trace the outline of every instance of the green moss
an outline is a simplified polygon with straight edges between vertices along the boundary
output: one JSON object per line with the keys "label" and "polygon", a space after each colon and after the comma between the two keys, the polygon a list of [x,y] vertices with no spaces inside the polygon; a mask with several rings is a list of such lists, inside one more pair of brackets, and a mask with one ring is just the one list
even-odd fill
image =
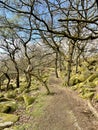
{"label": "green moss", "polygon": [[0,98],[4,97],[4,96],[1,92],[0,94]]}
{"label": "green moss", "polygon": [[0,112],[3,113],[7,113],[15,111],[17,109],[17,105],[16,102],[11,101],[7,101],[5,102],[1,102],[0,105]]}
{"label": "green moss", "polygon": [[26,82],[26,78],[23,76],[21,76],[20,81],[21,82],[23,83]]}
{"label": "green moss", "polygon": [[96,65],[96,72],[98,72],[98,65]]}
{"label": "green moss", "polygon": [[89,63],[85,61],[83,63],[82,61],[82,66],[87,67],[89,66]]}
{"label": "green moss", "polygon": [[95,101],[98,102],[98,93],[94,98]]}
{"label": "green moss", "polygon": [[11,90],[7,92],[3,95],[7,98],[15,98],[16,96],[16,92],[15,91],[11,91]]}
{"label": "green moss", "polygon": [[10,107],[5,105],[1,105],[0,103],[0,112],[3,113],[7,113],[9,111]]}
{"label": "green moss", "polygon": [[20,93],[21,93],[26,89],[26,85],[28,84],[25,83],[21,85],[18,91]]}
{"label": "green moss", "polygon": [[88,88],[84,87],[79,89],[79,93],[84,94],[91,92],[95,92],[96,90],[93,88]]}
{"label": "green moss", "polygon": [[36,102],[35,106],[34,104],[34,109],[32,113],[32,116],[35,117],[40,117],[44,111],[43,109],[46,104],[46,100],[45,102],[46,98],[47,95],[43,94],[41,94],[37,97]]}
{"label": "green moss", "polygon": [[[31,129],[31,124],[29,123],[24,123],[21,125],[16,125],[12,127],[11,126],[12,130],[29,130],[30,127]],[[10,130],[10,129],[9,128],[9,130]],[[34,130],[35,130],[35,129],[34,128]]]}
{"label": "green moss", "polygon": [[12,114],[10,114],[0,113],[0,123],[9,122],[13,122],[13,123],[17,121],[19,118],[20,117]]}
{"label": "green moss", "polygon": [[91,88],[95,88],[96,87],[95,83],[91,82],[89,82],[87,81],[85,85],[85,87]]}
{"label": "green moss", "polygon": [[21,94],[19,95],[15,98],[17,101],[23,101],[24,99],[23,100],[23,95]]}
{"label": "green moss", "polygon": [[88,77],[87,81],[91,82],[95,79],[98,78],[98,73],[96,73],[92,74],[92,75]]}
{"label": "green moss", "polygon": [[31,105],[33,102],[34,104],[34,102],[36,98],[34,97],[29,96],[28,94],[24,94],[23,97],[26,107],[27,106]]}
{"label": "green moss", "polygon": [[98,78],[95,78],[93,81],[93,82],[97,87],[98,85]]}
{"label": "green moss", "polygon": [[85,82],[82,82],[76,85],[78,86],[76,87],[80,88],[84,87]]}
{"label": "green moss", "polygon": [[95,57],[91,57],[89,60],[90,67],[91,65],[95,65],[97,62],[97,61]]}
{"label": "green moss", "polygon": [[81,82],[79,78],[79,75],[77,74],[75,75],[73,75],[70,80],[70,85],[72,86],[77,84]]}
{"label": "green moss", "polygon": [[92,100],[92,99],[94,96],[94,92],[90,92],[88,93],[82,94],[82,98],[88,99]]}
{"label": "green moss", "polygon": [[77,85],[75,85],[70,88],[73,90],[77,90],[77,88],[78,90]]}

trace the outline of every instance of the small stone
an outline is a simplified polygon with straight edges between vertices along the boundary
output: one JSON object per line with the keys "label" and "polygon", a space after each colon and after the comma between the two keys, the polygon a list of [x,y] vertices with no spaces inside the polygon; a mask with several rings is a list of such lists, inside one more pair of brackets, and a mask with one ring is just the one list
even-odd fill
{"label": "small stone", "polygon": [[0,123],[0,129],[3,128],[9,127],[9,126],[13,125],[13,122],[9,122],[11,121],[8,122]]}

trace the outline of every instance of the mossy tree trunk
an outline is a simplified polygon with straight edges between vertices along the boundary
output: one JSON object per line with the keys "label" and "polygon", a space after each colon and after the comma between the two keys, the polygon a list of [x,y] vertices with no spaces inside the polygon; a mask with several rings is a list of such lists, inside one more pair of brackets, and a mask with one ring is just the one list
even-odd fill
{"label": "mossy tree trunk", "polygon": [[[31,62],[31,59],[33,59],[29,56],[28,51],[27,45],[30,39],[25,43],[24,42],[23,46],[24,44],[25,56],[27,60],[28,65],[26,69],[27,70],[24,70],[26,76],[27,84],[27,88],[30,88],[31,84],[31,74],[30,74],[33,69]],[[30,37],[31,39],[31,34]]]}
{"label": "mossy tree trunk", "polygon": [[69,46],[69,56],[67,70],[67,85],[70,86],[70,79],[72,68],[71,69],[72,66],[72,62],[74,61],[72,61],[74,49],[75,47],[75,42],[72,41]]}
{"label": "mossy tree trunk", "polygon": [[9,73],[4,73],[4,74],[8,81],[7,80],[7,85],[6,90],[10,89],[9,88],[10,82],[11,80],[9,75],[7,74]]}
{"label": "mossy tree trunk", "polygon": [[83,55],[86,44],[85,42],[82,47],[80,47],[80,43],[79,45],[77,41],[76,48],[77,49],[76,56],[76,73],[78,73],[78,69],[80,61],[80,56],[82,56]]}
{"label": "mossy tree trunk", "polygon": [[28,72],[24,71],[26,76],[27,86],[27,88],[30,88],[31,84],[31,74]]}
{"label": "mossy tree trunk", "polygon": [[19,88],[20,86],[20,77],[18,65],[16,61],[14,60],[13,59],[14,66],[15,64],[16,74],[16,87]]}
{"label": "mossy tree trunk", "polygon": [[59,56],[59,65],[60,71],[61,73],[64,68],[64,59],[62,55],[60,53]]}
{"label": "mossy tree trunk", "polygon": [[56,52],[55,61],[55,73],[57,78],[59,78],[58,71],[58,52]]}

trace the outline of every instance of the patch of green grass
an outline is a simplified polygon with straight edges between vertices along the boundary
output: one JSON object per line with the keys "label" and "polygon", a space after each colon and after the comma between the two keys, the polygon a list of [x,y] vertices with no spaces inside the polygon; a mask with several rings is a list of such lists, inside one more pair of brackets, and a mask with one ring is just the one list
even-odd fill
{"label": "patch of green grass", "polygon": [[28,123],[26,123],[22,125],[18,125],[11,128],[14,130],[28,130],[30,128],[30,124]]}
{"label": "patch of green grass", "polygon": [[34,110],[32,111],[32,115],[33,117],[37,117],[41,116],[41,115],[43,112],[44,107],[46,104],[45,99],[46,101],[46,95],[45,94],[41,94],[37,97],[36,102],[36,104],[34,106]]}

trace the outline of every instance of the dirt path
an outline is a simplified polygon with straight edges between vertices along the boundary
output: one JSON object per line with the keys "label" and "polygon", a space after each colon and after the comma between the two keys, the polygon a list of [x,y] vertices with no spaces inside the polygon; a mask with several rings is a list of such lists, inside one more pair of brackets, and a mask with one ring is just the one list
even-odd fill
{"label": "dirt path", "polygon": [[44,114],[38,119],[36,121],[36,125],[30,129],[28,130],[98,130],[98,123],[93,116],[90,111],[85,101],[78,97],[76,93],[72,91],[67,88],[66,89],[59,87],[60,83],[59,85],[58,80],[57,81],[55,80],[54,82],[50,84],[52,88],[52,92],[53,91],[56,93],[52,96],[51,100],[48,101],[48,105],[47,106],[44,110]]}

